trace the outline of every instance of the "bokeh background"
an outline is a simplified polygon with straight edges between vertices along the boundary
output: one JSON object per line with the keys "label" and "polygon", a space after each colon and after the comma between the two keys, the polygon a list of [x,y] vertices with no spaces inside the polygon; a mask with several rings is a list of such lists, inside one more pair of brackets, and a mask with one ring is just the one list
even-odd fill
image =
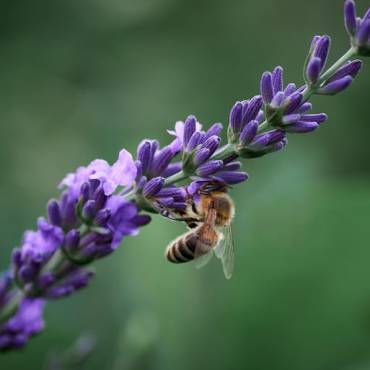
{"label": "bokeh background", "polygon": [[[87,363],[77,369],[150,370],[226,369],[275,370],[370,370],[370,130],[369,113],[370,91],[370,61],[366,61],[363,71],[349,90],[333,98],[314,98],[315,112],[328,112],[330,120],[315,134],[292,137],[286,151],[246,163],[250,181],[232,191],[237,210],[234,226],[236,265],[233,280],[226,281],[216,260],[198,272],[190,265],[178,266],[167,263],[163,257],[164,248],[169,241],[184,231],[184,227],[158,217],[135,238],[126,239],[118,253],[96,264],[97,276],[89,288],[70,298],[50,303],[46,309],[47,331],[31,341],[25,350],[0,356],[0,369],[50,369],[50,357],[61,355],[84,333],[93,333],[97,344]],[[1,134],[0,157],[1,178],[0,187],[0,270],[7,267],[12,247],[18,244],[24,229],[34,228],[37,217],[44,213],[47,199],[59,195],[56,186],[66,173],[98,157],[114,161],[119,150],[124,147],[134,152],[138,141],[147,137],[169,142],[165,130],[192,113],[206,125],[218,121],[227,123],[229,110],[234,101],[257,94],[260,74],[278,64],[284,65],[287,80],[301,83],[301,69],[312,35],[327,33],[333,37],[332,60],[346,50],[348,42],[342,23],[342,0],[268,0],[100,0],[28,1],[0,0],[0,120]],[[358,0],[358,6],[363,12],[370,2]]]}

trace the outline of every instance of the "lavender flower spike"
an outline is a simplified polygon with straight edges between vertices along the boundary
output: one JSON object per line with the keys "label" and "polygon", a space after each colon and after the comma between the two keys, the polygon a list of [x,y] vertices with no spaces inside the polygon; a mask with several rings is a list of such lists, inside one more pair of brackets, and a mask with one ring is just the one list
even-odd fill
{"label": "lavender flower spike", "polygon": [[145,139],[138,145],[135,161],[129,152],[122,148],[117,159],[112,165],[102,159],[97,159],[67,175],[60,184],[61,193],[59,197],[49,201],[46,210],[46,217],[39,217],[36,230],[26,231],[19,247],[13,249],[9,270],[0,276],[0,350],[16,349],[25,345],[31,337],[41,332],[44,326],[43,312],[46,301],[68,296],[89,285],[95,273],[88,266],[97,260],[112,254],[127,237],[137,235],[142,227],[152,221],[148,213],[157,214],[172,220],[189,221],[200,198],[215,191],[228,191],[233,186],[245,182],[249,175],[241,169],[242,165],[238,158],[258,158],[271,153],[280,151],[288,145],[288,135],[307,133],[317,130],[327,119],[326,113],[312,113],[312,104],[308,101],[312,95],[334,95],[346,89],[358,75],[363,63],[354,57],[370,55],[370,8],[362,18],[357,18],[354,0],[346,0],[344,8],[344,22],[351,41],[351,48],[331,66],[326,67],[331,42],[329,36],[315,36],[312,41],[304,68],[304,86],[291,82],[284,86],[284,70],[279,66],[263,73],[260,82],[260,94],[236,102],[229,113],[228,142],[222,145],[222,124],[216,122],[206,131],[192,114],[183,122],[177,121],[174,129],[167,132],[174,137],[163,147],[157,140]]}

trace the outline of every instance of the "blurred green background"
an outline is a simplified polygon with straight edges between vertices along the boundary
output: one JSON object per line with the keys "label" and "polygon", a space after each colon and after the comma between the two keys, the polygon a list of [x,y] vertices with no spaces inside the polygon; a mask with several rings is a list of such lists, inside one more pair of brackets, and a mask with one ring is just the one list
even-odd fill
{"label": "blurred green background", "polygon": [[[47,331],[31,341],[25,350],[0,356],[0,369],[44,369],[51,351],[64,351],[84,332],[95,334],[97,344],[88,362],[78,369],[189,370],[207,369],[294,370],[370,370],[370,151],[369,140],[370,62],[366,60],[363,71],[349,90],[333,98],[314,98],[315,112],[328,112],[329,120],[316,134],[291,137],[286,151],[245,164],[251,177],[248,183],[233,189],[237,210],[234,226],[236,265],[233,280],[226,281],[216,260],[198,272],[191,265],[175,266],[164,261],[163,251],[169,241],[184,231],[184,226],[172,223],[158,217],[136,237],[126,239],[116,254],[96,264],[97,275],[90,287],[70,298],[50,303],[46,311]],[[301,82],[301,68],[312,35],[327,33],[333,37],[332,60],[346,50],[348,41],[342,23],[342,0],[259,0],[212,1],[208,0],[102,0],[26,1],[2,0],[0,8],[0,112],[1,132],[0,161],[2,180],[0,184],[1,225],[0,270],[7,267],[12,247],[20,242],[23,230],[33,228],[48,199],[58,195],[56,185],[65,174],[97,157],[114,161],[119,150],[124,147],[134,152],[138,142],[145,137],[160,139],[163,144],[169,142],[165,130],[192,112],[207,126],[216,121],[227,122],[229,110],[234,101],[257,94],[260,74],[280,63],[286,70],[285,80]],[[358,0],[358,6],[363,12],[370,2]]]}

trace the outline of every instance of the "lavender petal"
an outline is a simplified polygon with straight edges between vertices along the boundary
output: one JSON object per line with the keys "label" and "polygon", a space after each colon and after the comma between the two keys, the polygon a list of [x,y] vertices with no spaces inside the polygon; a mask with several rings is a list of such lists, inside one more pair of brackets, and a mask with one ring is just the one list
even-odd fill
{"label": "lavender petal", "polygon": [[312,83],[315,83],[318,79],[320,75],[321,69],[321,59],[317,57],[313,57],[308,63],[307,65],[306,74],[307,80]]}
{"label": "lavender petal", "polygon": [[352,37],[355,36],[356,32],[356,9],[355,4],[353,0],[346,0],[344,4],[344,22],[347,33]]}
{"label": "lavender petal", "polygon": [[196,120],[195,116],[191,115],[189,116],[188,116],[184,124],[184,131],[183,136],[184,134],[183,140],[185,148],[191,137],[195,131],[196,129],[196,124],[197,120]]}
{"label": "lavender petal", "polygon": [[336,95],[336,94],[341,92],[347,88],[348,87],[349,87],[353,80],[354,79],[350,76],[346,76],[338,80],[333,81],[321,88],[317,91],[318,94],[327,95]]}
{"label": "lavender petal", "polygon": [[270,104],[272,100],[274,95],[273,93],[272,76],[270,72],[264,72],[261,78],[260,85],[260,90],[263,100],[264,104]]}
{"label": "lavender petal", "polygon": [[273,92],[275,96],[278,92],[284,91],[283,90],[283,69],[281,66],[277,66],[272,73],[272,82]]}
{"label": "lavender petal", "polygon": [[212,160],[214,161],[209,161],[203,164],[197,168],[196,173],[198,176],[203,177],[208,176],[216,172],[221,169],[223,165],[223,161],[219,160]]}
{"label": "lavender petal", "polygon": [[249,143],[252,142],[255,137],[257,133],[258,127],[259,126],[258,122],[254,120],[255,121],[250,121],[244,128],[241,134],[240,135],[240,144],[244,146]]}
{"label": "lavender petal", "polygon": [[155,196],[163,187],[165,180],[163,177],[156,177],[147,182],[148,183],[144,186],[143,193],[144,197],[149,198]]}

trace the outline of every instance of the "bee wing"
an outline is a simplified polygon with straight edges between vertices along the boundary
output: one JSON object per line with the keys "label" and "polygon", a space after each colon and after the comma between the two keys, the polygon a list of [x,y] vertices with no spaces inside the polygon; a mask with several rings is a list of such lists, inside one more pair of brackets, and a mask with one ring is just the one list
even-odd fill
{"label": "bee wing", "polygon": [[215,253],[217,258],[221,259],[222,265],[223,265],[223,269],[226,279],[230,279],[232,275],[234,267],[234,245],[232,235],[232,231],[230,223],[224,227],[223,233],[223,237],[215,248]]}
{"label": "bee wing", "polygon": [[199,269],[207,265],[208,263],[212,258],[214,253],[212,249],[211,251],[206,254],[203,255],[199,257],[194,260],[194,264],[197,269]]}
{"label": "bee wing", "polygon": [[210,206],[207,213],[207,216],[204,223],[198,227],[199,242],[195,251],[195,264],[196,268],[200,268],[204,266],[209,262],[212,257],[214,253],[214,247],[218,244],[220,235],[216,229],[214,224],[217,216],[217,211]]}

